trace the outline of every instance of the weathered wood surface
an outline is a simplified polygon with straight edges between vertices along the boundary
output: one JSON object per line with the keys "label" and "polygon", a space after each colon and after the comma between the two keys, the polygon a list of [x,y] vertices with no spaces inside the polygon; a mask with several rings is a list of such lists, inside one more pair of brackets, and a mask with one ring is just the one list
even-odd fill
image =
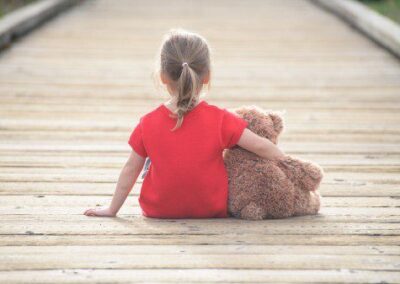
{"label": "weathered wood surface", "polygon": [[[98,0],[86,2],[37,30],[0,55],[0,283],[129,282],[181,282],[344,283],[400,283],[400,83],[400,64],[395,58],[333,16],[306,1],[283,0],[279,1],[117,1]],[[287,153],[318,162],[325,170],[326,176],[320,188],[324,205],[319,215],[277,220],[249,222],[238,220],[167,220],[147,219],[141,216],[137,201],[141,180],[137,183],[117,219],[88,218],[81,213],[88,207],[106,205],[111,199],[120,170],[130,150],[127,140],[140,115],[152,109],[168,97],[165,93],[156,90],[151,79],[154,61],[163,33],[171,27],[180,27],[196,30],[208,39],[213,49],[213,83],[207,98],[210,103],[226,107],[255,104],[268,109],[285,110],[285,130],[279,143]]]}

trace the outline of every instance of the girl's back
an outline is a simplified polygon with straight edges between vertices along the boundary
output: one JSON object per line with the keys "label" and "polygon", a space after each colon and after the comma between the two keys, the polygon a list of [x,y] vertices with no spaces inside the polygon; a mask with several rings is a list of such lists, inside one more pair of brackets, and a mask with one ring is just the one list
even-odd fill
{"label": "girl's back", "polygon": [[228,217],[227,206],[228,182],[227,175],[222,156],[222,151],[235,145],[246,127],[247,122],[233,113],[214,105],[209,104],[203,100],[198,103],[193,109],[185,114],[185,121],[177,131],[171,131],[177,120],[170,117],[171,111],[163,104],[142,117],[132,133],[128,141],[134,151],[143,157],[149,157],[151,161],[150,167],[143,181],[139,201],[143,215],[150,217],[165,218],[197,218]]}

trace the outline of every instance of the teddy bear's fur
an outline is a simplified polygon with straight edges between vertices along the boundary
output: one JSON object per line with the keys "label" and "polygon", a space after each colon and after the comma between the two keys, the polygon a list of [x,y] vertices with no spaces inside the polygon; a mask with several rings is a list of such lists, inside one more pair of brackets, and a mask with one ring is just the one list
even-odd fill
{"label": "teddy bear's fur", "polygon": [[[316,214],[320,210],[321,196],[317,190],[324,174],[322,168],[313,162],[301,160],[286,154],[282,161],[278,161],[265,159],[236,145],[223,153],[225,166],[227,170],[229,186],[228,211],[231,216],[244,219],[257,220]],[[278,135],[283,131],[283,120],[280,112],[266,111],[256,106],[244,106],[232,111],[248,122],[247,128],[259,135],[268,139],[276,145],[278,141]]]}

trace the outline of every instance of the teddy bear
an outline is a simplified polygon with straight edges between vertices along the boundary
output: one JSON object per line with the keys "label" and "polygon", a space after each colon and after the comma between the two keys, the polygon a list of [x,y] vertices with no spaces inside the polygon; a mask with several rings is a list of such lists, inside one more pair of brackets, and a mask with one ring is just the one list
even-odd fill
{"label": "teddy bear", "polygon": [[[306,161],[286,154],[282,160],[273,160],[265,159],[236,145],[223,151],[224,162],[228,176],[228,213],[232,217],[250,220],[275,219],[294,216],[311,215],[317,214],[321,205],[321,196],[318,189],[324,174],[323,169],[318,165],[310,161]],[[283,111],[268,111],[254,105],[252,106],[244,106],[234,109],[228,109],[248,122],[247,128],[260,136],[264,137],[277,144],[279,135],[283,130]]]}

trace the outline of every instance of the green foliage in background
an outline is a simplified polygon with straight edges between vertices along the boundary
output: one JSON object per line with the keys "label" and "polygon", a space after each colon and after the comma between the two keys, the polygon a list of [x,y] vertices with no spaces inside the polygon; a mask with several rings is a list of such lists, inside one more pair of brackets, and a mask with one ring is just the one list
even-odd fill
{"label": "green foliage in background", "polygon": [[5,14],[15,10],[16,9],[32,2],[37,1],[35,0],[0,0],[0,18],[4,16]]}
{"label": "green foliage in background", "polygon": [[400,0],[358,0],[368,6],[377,12],[393,20],[398,23],[400,23]]}

